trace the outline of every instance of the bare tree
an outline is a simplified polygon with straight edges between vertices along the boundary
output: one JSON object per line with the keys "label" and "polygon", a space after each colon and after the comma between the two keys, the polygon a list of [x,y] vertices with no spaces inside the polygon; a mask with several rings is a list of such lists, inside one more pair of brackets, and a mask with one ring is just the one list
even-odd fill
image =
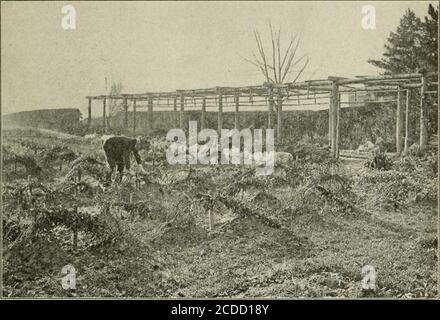
{"label": "bare tree", "polygon": [[[307,54],[297,57],[297,52],[300,42],[300,38],[298,34],[294,36],[292,35],[286,49],[282,53],[281,42],[281,28],[277,31],[269,24],[271,39],[271,51],[268,56],[264,48],[262,39],[258,30],[254,30],[254,35],[257,46],[258,54],[253,53],[253,59],[245,59],[245,60],[258,68],[262,73],[268,83],[283,84],[281,83],[290,82],[296,82],[303,72],[309,63],[309,59]],[[291,81],[291,76],[294,74],[293,81]]]}

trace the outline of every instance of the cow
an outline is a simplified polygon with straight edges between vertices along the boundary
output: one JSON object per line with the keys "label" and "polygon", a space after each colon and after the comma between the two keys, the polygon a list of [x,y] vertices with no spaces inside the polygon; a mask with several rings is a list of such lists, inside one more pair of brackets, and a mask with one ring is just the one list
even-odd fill
{"label": "cow", "polygon": [[140,172],[145,174],[140,155],[139,156],[139,151],[143,149],[148,149],[150,145],[150,141],[146,138],[143,137],[133,138],[122,136],[111,136],[104,140],[102,147],[105,153],[107,162],[109,166],[110,170],[107,175],[106,179],[107,183],[110,182],[113,172],[116,166],[119,173],[119,177],[120,179],[125,168],[128,172],[130,169],[130,157],[133,152],[134,156]]}

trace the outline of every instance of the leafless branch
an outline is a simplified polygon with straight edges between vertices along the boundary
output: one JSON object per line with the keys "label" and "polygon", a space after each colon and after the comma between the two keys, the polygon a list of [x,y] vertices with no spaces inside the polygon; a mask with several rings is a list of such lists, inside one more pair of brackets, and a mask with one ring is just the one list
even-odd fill
{"label": "leafless branch", "polygon": [[269,24],[271,34],[272,50],[272,59],[274,68],[273,71],[275,82],[278,83],[278,79],[276,69],[275,70],[276,62],[275,44],[275,42],[273,28],[271,24]]}
{"label": "leafless branch", "polygon": [[281,47],[280,43],[281,33],[281,27],[278,32],[277,43],[278,59],[278,72],[279,78],[281,75]]}
{"label": "leafless branch", "polygon": [[[254,52],[253,55],[254,60],[245,59],[245,60],[258,68],[262,73],[266,79],[267,82],[274,83],[282,83],[286,80],[287,76],[294,72],[293,67],[306,59],[305,63],[299,71],[294,81],[301,75],[308,64],[309,60],[308,56],[304,55],[298,59],[296,59],[296,55],[301,39],[297,34],[291,36],[289,43],[285,52],[282,52],[281,45],[281,27],[278,31],[274,29],[271,23],[269,23],[272,57],[267,57],[264,48],[261,36],[258,30],[253,31],[258,51],[259,58]],[[272,65],[268,65],[268,59],[272,61]],[[269,74],[269,70],[273,75],[273,79]]]}
{"label": "leafless branch", "polygon": [[293,83],[296,82],[296,81],[300,76],[303,72],[307,66],[309,62],[309,59],[307,55],[306,58],[306,62],[303,67],[299,72],[295,79],[292,81]]}

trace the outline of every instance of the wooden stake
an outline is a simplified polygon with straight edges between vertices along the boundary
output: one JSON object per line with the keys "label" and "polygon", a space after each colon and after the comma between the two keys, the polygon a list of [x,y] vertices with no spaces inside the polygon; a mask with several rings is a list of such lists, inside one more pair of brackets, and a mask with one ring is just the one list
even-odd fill
{"label": "wooden stake", "polygon": [[281,91],[278,91],[278,99],[277,105],[278,103],[277,114],[277,141],[279,145],[282,141],[282,105],[283,101],[282,100]]}
{"label": "wooden stake", "polygon": [[329,129],[328,133],[329,137],[329,145],[331,148],[333,138],[332,135],[332,125],[333,127],[332,120],[332,107],[333,103],[332,102],[332,98],[330,97],[328,113],[329,125],[328,127]]}
{"label": "wooden stake", "polygon": [[338,158],[339,154],[339,101],[339,87],[337,81],[333,81],[332,84],[331,107],[331,112],[332,116],[331,121],[332,136],[331,147],[331,153],[333,158]]}
{"label": "wooden stake", "polygon": [[269,87],[268,107],[267,122],[267,127],[268,129],[272,128],[272,122],[273,104],[274,103],[273,96],[273,89]]}
{"label": "wooden stake", "polygon": [[148,102],[147,123],[147,134],[150,135],[152,131],[153,110],[153,97],[151,96],[148,97]]}
{"label": "wooden stake", "polygon": [[210,208],[208,211],[208,219],[209,231],[213,231],[214,227],[214,223],[212,211]]}
{"label": "wooden stake", "polygon": [[204,129],[206,126],[206,97],[203,97],[202,100],[202,104],[201,121],[201,129]]}
{"label": "wooden stake", "polygon": [[402,151],[402,146],[403,142],[402,138],[403,126],[403,111],[404,113],[403,106],[403,92],[399,86],[397,99],[396,120],[396,151],[399,155]]}
{"label": "wooden stake", "polygon": [[336,107],[336,147],[336,156],[337,160],[339,157],[340,147],[339,149],[340,135],[340,125],[339,127],[340,121],[340,105],[341,97],[339,91],[339,85],[337,91],[338,92],[337,96]]}
{"label": "wooden stake", "polygon": [[223,120],[222,115],[223,117],[223,97],[221,93],[219,93],[218,98],[218,131],[219,137],[221,134]]}
{"label": "wooden stake", "polygon": [[427,85],[426,84],[426,80],[424,75],[423,74],[421,78],[420,99],[420,152],[426,151],[428,139],[427,120],[426,103],[425,93]]}
{"label": "wooden stake", "polygon": [[90,98],[88,98],[88,126],[89,130],[91,126],[91,107],[92,99]]}
{"label": "wooden stake", "polygon": [[106,113],[106,98],[103,98],[103,130],[105,134],[107,132],[107,128]]}
{"label": "wooden stake", "polygon": [[127,99],[125,96],[123,99],[124,116],[124,130],[127,130],[128,128],[128,106]]}
{"label": "wooden stake", "polygon": [[406,91],[406,99],[405,118],[405,130],[404,149],[404,153],[406,153],[408,149],[409,128],[409,111],[410,95],[410,91],[408,88]]}
{"label": "wooden stake", "polygon": [[179,121],[179,125],[180,129],[184,130],[184,109],[185,99],[183,93],[180,97],[180,106]]}
{"label": "wooden stake", "polygon": [[137,118],[136,115],[137,117],[136,110],[137,112],[136,107],[136,99],[134,99],[133,102],[133,135],[137,134],[136,133]]}
{"label": "wooden stake", "polygon": [[178,120],[179,117],[177,111],[177,99],[178,98],[174,97],[173,102],[173,112],[175,124],[176,126],[179,125]]}
{"label": "wooden stake", "polygon": [[239,130],[239,95],[236,95],[235,98],[235,105],[234,122],[234,128],[238,130]]}

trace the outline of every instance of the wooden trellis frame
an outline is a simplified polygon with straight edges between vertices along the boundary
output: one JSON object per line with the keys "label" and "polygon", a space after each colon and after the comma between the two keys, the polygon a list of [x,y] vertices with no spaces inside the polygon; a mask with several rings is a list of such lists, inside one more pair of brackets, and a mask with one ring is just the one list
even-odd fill
{"label": "wooden trellis frame", "polygon": [[279,143],[282,139],[282,118],[283,108],[325,104],[329,106],[329,141],[332,157],[339,157],[339,134],[340,112],[342,96],[354,95],[354,104],[358,103],[359,93],[393,93],[397,95],[397,100],[371,101],[365,103],[376,102],[396,102],[396,147],[398,152],[406,151],[408,147],[408,113],[411,91],[420,90],[421,95],[420,106],[420,150],[426,148],[427,141],[426,132],[427,125],[425,95],[437,93],[437,89],[428,91],[429,86],[438,85],[438,72],[424,73],[400,74],[376,76],[361,76],[353,78],[330,77],[323,79],[281,84],[267,83],[255,86],[233,87],[217,87],[204,89],[178,90],[171,92],[154,92],[130,94],[88,96],[88,124],[91,125],[92,100],[103,100],[102,119],[104,133],[107,129],[106,116],[106,100],[113,99],[121,99],[124,108],[124,128],[128,131],[128,103],[133,102],[133,133],[136,133],[137,123],[136,118],[137,110],[136,101],[148,101],[148,111],[147,132],[151,134],[154,111],[161,111],[165,107],[170,108],[170,100],[173,100],[173,112],[180,128],[185,128],[184,121],[186,106],[200,108],[201,114],[201,127],[206,128],[206,115],[207,109],[216,109],[218,120],[218,132],[223,128],[223,118],[224,108],[231,107],[234,111],[234,127],[240,129],[239,116],[240,112],[245,112],[242,107],[261,108],[266,108],[268,129],[273,126],[274,106],[276,110],[276,135]]}

